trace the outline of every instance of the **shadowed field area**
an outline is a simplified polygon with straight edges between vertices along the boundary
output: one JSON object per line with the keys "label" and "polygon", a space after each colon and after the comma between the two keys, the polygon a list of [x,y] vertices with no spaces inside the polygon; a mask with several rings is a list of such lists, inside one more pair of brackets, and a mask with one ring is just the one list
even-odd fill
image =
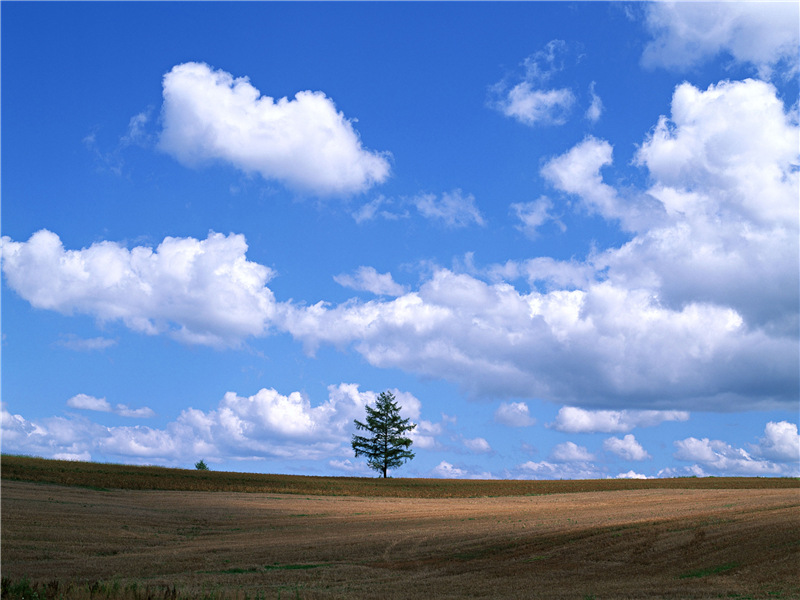
{"label": "shadowed field area", "polygon": [[25,585],[41,597],[108,598],[187,597],[232,598],[666,598],[800,598],[800,491],[797,480],[752,479],[750,487],[719,489],[629,489],[496,497],[417,498],[158,490],[92,489],[6,479],[4,456],[2,490],[2,571],[6,598]]}

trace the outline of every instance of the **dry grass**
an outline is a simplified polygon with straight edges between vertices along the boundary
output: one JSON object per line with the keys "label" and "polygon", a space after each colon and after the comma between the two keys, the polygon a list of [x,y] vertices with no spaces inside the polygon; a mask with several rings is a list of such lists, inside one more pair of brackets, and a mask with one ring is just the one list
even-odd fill
{"label": "dry grass", "polygon": [[6,598],[26,587],[43,597],[90,598],[383,598],[682,598],[800,598],[800,492],[796,481],[750,480],[763,485],[723,489],[639,489],[531,496],[430,498],[339,496],[303,494],[97,489],[7,480],[4,456],[2,492],[2,567]]}

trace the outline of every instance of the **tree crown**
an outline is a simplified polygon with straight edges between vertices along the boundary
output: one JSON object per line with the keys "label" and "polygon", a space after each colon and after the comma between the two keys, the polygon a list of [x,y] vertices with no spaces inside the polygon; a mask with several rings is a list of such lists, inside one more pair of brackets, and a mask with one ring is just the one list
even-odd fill
{"label": "tree crown", "polygon": [[387,477],[387,470],[401,466],[416,455],[410,450],[413,441],[404,435],[416,427],[408,418],[404,419],[400,417],[400,409],[393,394],[389,391],[380,393],[374,407],[366,406],[366,423],[356,420],[354,422],[357,429],[367,431],[372,435],[368,437],[353,434],[352,445],[356,457],[365,456],[370,467]]}

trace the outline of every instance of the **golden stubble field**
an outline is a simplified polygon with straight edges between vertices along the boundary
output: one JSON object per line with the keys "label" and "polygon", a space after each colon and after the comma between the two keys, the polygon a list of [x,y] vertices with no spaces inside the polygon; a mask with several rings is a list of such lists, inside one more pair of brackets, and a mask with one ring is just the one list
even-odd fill
{"label": "golden stubble field", "polygon": [[4,479],[2,483],[2,574],[9,582],[29,578],[43,596],[47,590],[77,597],[96,597],[115,589],[118,597],[187,597],[228,598],[578,598],[800,598],[800,490],[795,486],[782,489],[643,489],[509,497],[455,498],[397,498],[225,492],[134,490],[98,490]]}

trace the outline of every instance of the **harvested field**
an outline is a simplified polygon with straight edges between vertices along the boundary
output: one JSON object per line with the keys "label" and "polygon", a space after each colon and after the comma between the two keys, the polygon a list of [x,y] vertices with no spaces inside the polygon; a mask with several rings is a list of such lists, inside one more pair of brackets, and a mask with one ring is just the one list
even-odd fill
{"label": "harvested field", "polygon": [[342,477],[331,477],[204,471],[170,468],[43,459],[24,456],[2,455],[1,468],[2,479],[47,483],[102,489],[249,492],[311,495],[424,498],[456,498],[514,496],[606,491],[668,489],[800,489],[800,480],[793,478],[716,477],[639,480],[635,479],[563,480],[490,480]]}
{"label": "harvested field", "polygon": [[797,486],[757,489],[641,489],[527,496],[464,498],[402,498],[223,492],[90,489],[4,479],[2,483],[2,573],[7,594],[26,577],[43,597],[117,597],[326,598],[800,598],[800,491]]}

